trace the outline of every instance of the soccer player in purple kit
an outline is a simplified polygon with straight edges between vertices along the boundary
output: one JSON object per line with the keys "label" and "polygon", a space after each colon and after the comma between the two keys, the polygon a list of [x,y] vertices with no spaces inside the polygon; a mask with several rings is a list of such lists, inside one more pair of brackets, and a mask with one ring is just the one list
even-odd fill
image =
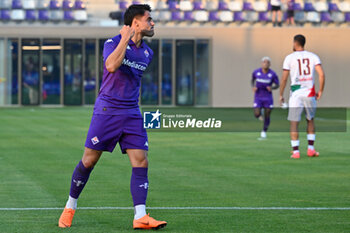
{"label": "soccer player in purple kit", "polygon": [[253,73],[251,83],[253,90],[255,94],[254,101],[254,114],[256,118],[262,118],[261,109],[264,109],[264,122],[263,129],[261,132],[260,138],[264,139],[267,137],[266,133],[270,124],[270,115],[273,108],[273,101],[272,90],[279,88],[279,82],[277,74],[271,69],[270,70],[271,60],[269,57],[266,56],[262,58],[261,68],[256,69]]}
{"label": "soccer player in purple kit", "polygon": [[138,4],[129,6],[124,15],[124,25],[119,35],[107,40],[104,45],[103,55],[104,65],[103,78],[99,94],[96,100],[93,114],[85,145],[85,150],[82,159],[78,164],[73,172],[69,197],[63,212],[59,220],[59,227],[65,228],[71,226],[77,205],[78,198],[87,182],[91,172],[104,151],[112,152],[118,142],[123,154],[127,153],[129,157],[132,168],[130,187],[135,213],[133,223],[133,229],[159,229],[165,227],[167,223],[163,221],[158,221],[146,214],[146,202],[148,190],[148,161],[147,157],[148,145],[147,133],[143,126],[143,119],[138,105],[139,93],[142,75],[153,58],[153,51],[143,42],[142,37],[152,37],[154,33],[154,23],[150,15],[151,9],[147,4]]}

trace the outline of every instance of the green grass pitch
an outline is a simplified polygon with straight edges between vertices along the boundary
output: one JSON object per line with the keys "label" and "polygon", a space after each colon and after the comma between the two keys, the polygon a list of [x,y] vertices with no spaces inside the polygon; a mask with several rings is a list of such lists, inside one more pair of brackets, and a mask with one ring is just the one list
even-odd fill
{"label": "green grass pitch", "polygon": [[[258,128],[256,133],[179,133],[153,132],[149,133],[150,184],[148,206],[155,207],[341,207],[350,207],[350,132],[329,133],[321,132],[316,135],[316,146],[321,154],[319,158],[306,158],[306,134],[301,132],[301,148],[302,158],[296,161],[290,159],[290,142],[288,133],[269,133],[266,141],[258,141]],[[83,148],[93,108],[77,107],[52,109],[48,108],[0,108],[0,208],[25,208],[64,207],[69,192],[71,175],[75,166],[82,156]],[[295,232],[350,232],[350,210],[150,210],[151,215],[158,219],[168,221],[168,225],[162,232]],[[57,224],[61,210],[0,210],[0,232],[46,233],[57,232],[132,232],[133,210],[77,210],[71,229],[58,229]],[[121,155],[119,148],[112,153],[105,153],[91,175],[89,182],[80,197],[78,207],[128,207],[133,205],[129,190],[131,170],[127,156]]]}

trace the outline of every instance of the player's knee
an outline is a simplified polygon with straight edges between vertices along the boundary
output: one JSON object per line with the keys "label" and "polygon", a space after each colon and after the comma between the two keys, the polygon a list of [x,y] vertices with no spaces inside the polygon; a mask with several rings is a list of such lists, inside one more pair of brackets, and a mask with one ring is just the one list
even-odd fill
{"label": "player's knee", "polygon": [[136,167],[148,167],[148,162],[147,155],[144,156],[136,157],[134,161],[135,168]]}
{"label": "player's knee", "polygon": [[147,157],[143,157],[145,158],[140,158],[135,161],[138,168],[139,167],[148,167],[148,161]]}
{"label": "player's knee", "polygon": [[87,168],[91,168],[95,166],[98,161],[101,154],[101,152],[87,148],[86,148],[84,152],[84,154],[82,160],[83,165]]}
{"label": "player's knee", "polygon": [[96,165],[97,161],[94,161],[90,159],[82,159],[82,162],[85,168],[92,168]]}

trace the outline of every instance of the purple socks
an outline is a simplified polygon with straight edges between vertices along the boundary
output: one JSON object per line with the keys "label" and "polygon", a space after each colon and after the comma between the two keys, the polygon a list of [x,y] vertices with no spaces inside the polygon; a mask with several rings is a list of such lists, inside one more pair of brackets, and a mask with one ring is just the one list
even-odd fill
{"label": "purple socks", "polygon": [[264,120],[264,130],[263,128],[264,132],[267,132],[268,128],[270,124],[270,117],[265,117]]}
{"label": "purple socks", "polygon": [[135,168],[132,168],[132,173],[130,185],[130,189],[133,200],[134,206],[139,205],[145,205],[146,203],[147,196],[148,190],[148,177],[147,172],[148,174],[148,168],[137,167],[133,167]]}
{"label": "purple socks", "polygon": [[72,178],[70,192],[70,196],[76,199],[78,199],[79,196],[88,180],[90,174],[93,169],[94,168],[85,168],[81,160],[76,167],[73,173]]}

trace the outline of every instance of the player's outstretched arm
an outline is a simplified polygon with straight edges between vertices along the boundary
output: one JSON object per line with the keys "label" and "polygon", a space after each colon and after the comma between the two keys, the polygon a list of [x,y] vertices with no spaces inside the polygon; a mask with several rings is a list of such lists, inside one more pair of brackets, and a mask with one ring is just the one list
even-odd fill
{"label": "player's outstretched arm", "polygon": [[325,83],[325,75],[322,67],[319,63],[319,65],[315,66],[315,69],[318,74],[319,78],[319,83],[320,83],[319,87],[319,91],[316,95],[316,99],[319,100],[321,97],[324,89]]}
{"label": "player's outstretched arm", "polygon": [[290,71],[288,70],[283,70],[282,78],[280,86],[280,104],[282,105],[284,102],[283,93],[284,95],[284,90],[286,86],[287,81],[289,76]]}
{"label": "player's outstretched arm", "polygon": [[120,32],[121,36],[121,40],[116,48],[108,57],[105,64],[108,71],[108,72],[112,73],[116,71],[120,66],[121,65],[126,53],[127,46],[130,40],[133,36],[135,32],[134,29],[129,26],[124,25]]}

